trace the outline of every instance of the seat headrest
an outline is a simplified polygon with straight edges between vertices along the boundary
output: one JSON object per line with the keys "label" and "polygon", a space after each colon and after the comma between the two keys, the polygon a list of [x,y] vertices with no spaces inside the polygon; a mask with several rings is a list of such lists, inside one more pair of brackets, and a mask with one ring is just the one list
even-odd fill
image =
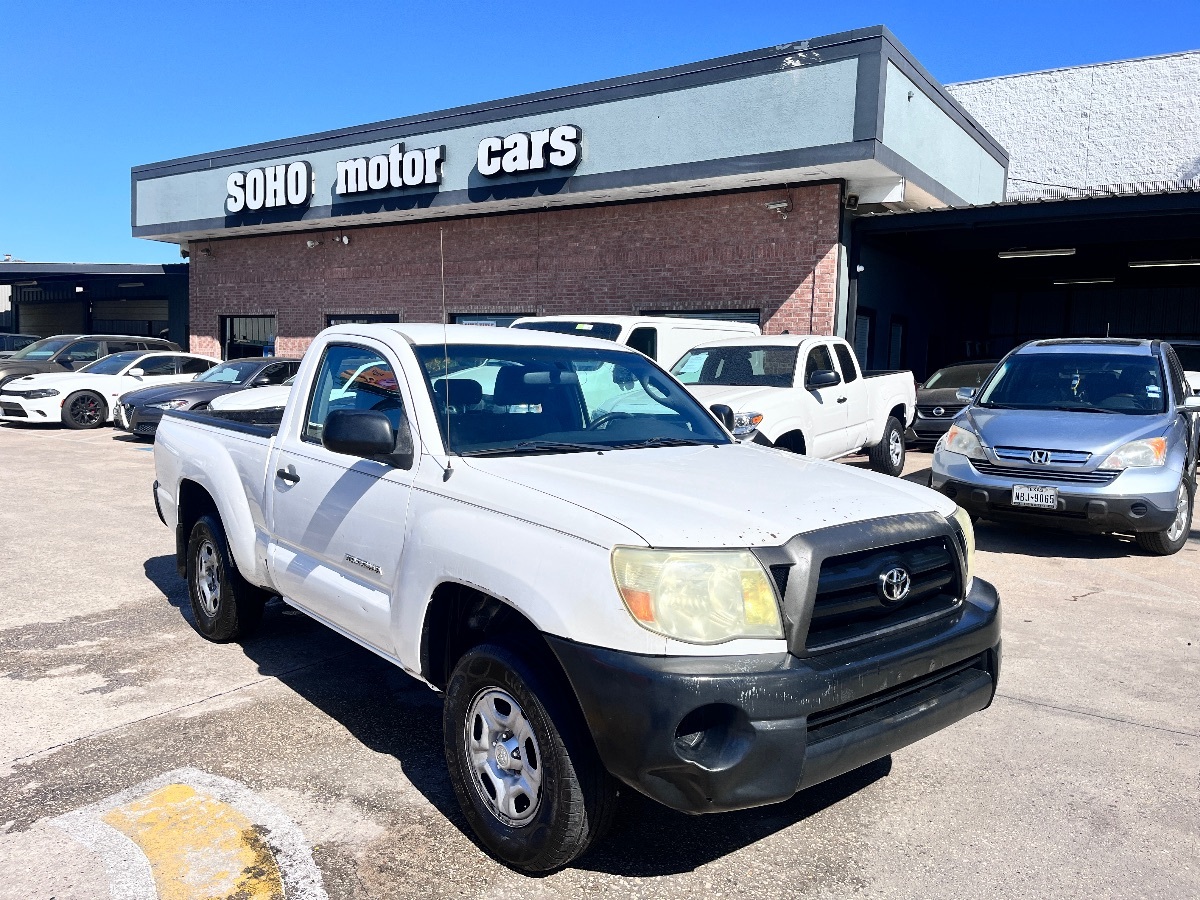
{"label": "seat headrest", "polygon": [[498,370],[493,397],[494,403],[499,406],[534,405],[543,403],[549,386],[549,379],[541,380],[537,376],[545,377],[547,373],[532,371],[522,366],[504,366]]}
{"label": "seat headrest", "polygon": [[434,391],[438,403],[442,406],[450,406],[465,407],[473,406],[481,402],[483,394],[482,385],[477,380],[466,378],[446,378],[435,382]]}

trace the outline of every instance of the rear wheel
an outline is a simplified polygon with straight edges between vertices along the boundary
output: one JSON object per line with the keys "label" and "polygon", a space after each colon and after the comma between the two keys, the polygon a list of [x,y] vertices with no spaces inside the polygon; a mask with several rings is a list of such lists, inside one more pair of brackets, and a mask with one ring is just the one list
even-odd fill
{"label": "rear wheel", "polygon": [[1174,521],[1166,530],[1155,532],[1145,532],[1136,534],[1136,541],[1143,550],[1154,555],[1170,555],[1179,551],[1186,543],[1190,534],[1193,512],[1194,490],[1192,481],[1184,476],[1177,491],[1176,513]]}
{"label": "rear wheel", "polygon": [[889,416],[885,424],[882,438],[879,443],[868,450],[870,466],[875,471],[894,476],[899,476],[903,470],[905,458],[905,447],[902,426],[894,416]]}
{"label": "rear wheel", "polygon": [[193,527],[188,546],[186,573],[190,599],[196,628],[203,637],[216,642],[223,642],[250,635],[260,624],[268,594],[245,581],[233,563],[223,528],[218,520],[211,516],[202,516]]}
{"label": "rear wheel", "polygon": [[446,691],[443,721],[445,752],[451,780],[464,815],[483,846],[505,864],[525,872],[543,872],[561,868],[585,852],[609,827],[616,802],[616,784],[601,764],[581,716],[561,687],[546,679],[544,667],[533,667],[506,647],[489,643],[472,649],[457,663]]}
{"label": "rear wheel", "polygon": [[93,391],[79,391],[69,396],[63,403],[61,417],[63,424],[72,429],[94,429],[107,422],[108,412],[107,405],[101,395]]}

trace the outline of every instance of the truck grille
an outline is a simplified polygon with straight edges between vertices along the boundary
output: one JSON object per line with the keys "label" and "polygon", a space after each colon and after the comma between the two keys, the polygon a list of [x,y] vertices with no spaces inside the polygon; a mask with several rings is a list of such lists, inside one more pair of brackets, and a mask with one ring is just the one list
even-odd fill
{"label": "truck grille", "polygon": [[[903,626],[952,609],[959,604],[961,592],[956,550],[949,536],[940,536],[902,544],[828,557],[821,566],[805,650],[816,651],[859,640],[881,631]],[[899,602],[885,603],[880,585],[884,574],[897,567],[906,571],[910,580],[909,592]]]}
{"label": "truck grille", "polygon": [[1008,479],[1014,479],[1023,483],[1059,482],[1085,484],[1106,485],[1112,482],[1119,473],[1096,471],[1091,472],[1067,471],[1043,467],[1031,468],[995,465],[989,461],[972,459],[969,464],[980,474]]}

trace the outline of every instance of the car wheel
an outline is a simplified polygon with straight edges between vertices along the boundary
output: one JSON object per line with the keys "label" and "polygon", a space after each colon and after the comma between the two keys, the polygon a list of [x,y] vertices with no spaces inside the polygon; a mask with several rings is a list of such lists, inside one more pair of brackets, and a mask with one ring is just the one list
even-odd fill
{"label": "car wheel", "polygon": [[1145,532],[1136,534],[1136,541],[1141,548],[1151,554],[1164,556],[1176,553],[1186,544],[1190,534],[1194,503],[1194,491],[1193,482],[1186,477],[1181,480],[1177,493],[1176,516],[1171,525],[1166,530],[1155,532]]}
{"label": "car wheel", "polygon": [[63,403],[61,417],[63,424],[72,429],[94,429],[105,423],[108,417],[108,408],[102,396],[94,391],[79,391],[69,396]]}
{"label": "car wheel", "polygon": [[615,782],[604,769],[574,701],[546,679],[546,668],[531,666],[506,647],[490,644],[473,648],[458,662],[447,686],[443,722],[445,751],[452,784],[466,819],[485,848],[503,863],[524,872],[545,872],[563,867],[586,851],[610,824],[617,797]]}
{"label": "car wheel", "polygon": [[245,581],[233,563],[223,528],[216,518],[204,515],[193,526],[188,545],[186,571],[190,602],[197,631],[206,638],[215,642],[223,642],[250,635],[260,624],[268,594]]}
{"label": "car wheel", "polygon": [[894,417],[889,416],[885,424],[883,436],[879,443],[868,450],[870,466],[875,471],[894,476],[899,476],[903,470],[905,458],[905,446],[902,428],[898,420]]}

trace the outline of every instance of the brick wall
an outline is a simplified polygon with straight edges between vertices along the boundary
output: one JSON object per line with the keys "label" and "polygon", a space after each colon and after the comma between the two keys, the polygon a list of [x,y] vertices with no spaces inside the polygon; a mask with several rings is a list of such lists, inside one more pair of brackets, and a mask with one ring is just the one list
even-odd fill
{"label": "brick wall", "polygon": [[[446,307],[450,314],[475,312],[541,314],[578,313],[630,314],[647,310],[760,309],[765,332],[832,333],[835,315],[840,191],[836,183],[790,188],[792,208],[786,219],[763,205],[790,193],[780,188],[716,195],[359,228],[225,239],[194,244],[191,249],[190,306],[192,352],[209,353],[219,350],[219,316],[276,314],[279,353],[301,353],[324,324],[326,314],[399,313],[402,321],[442,321],[439,232],[444,236]],[[351,237],[348,246],[332,241],[341,232]],[[310,250],[307,240],[322,242]]]}

